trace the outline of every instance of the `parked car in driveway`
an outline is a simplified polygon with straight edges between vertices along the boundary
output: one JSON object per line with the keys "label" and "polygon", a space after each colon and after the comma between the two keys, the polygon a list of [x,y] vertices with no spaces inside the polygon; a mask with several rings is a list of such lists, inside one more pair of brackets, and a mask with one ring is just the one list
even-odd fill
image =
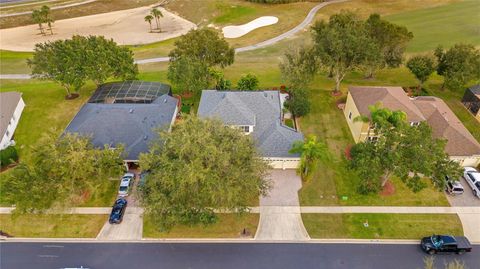
{"label": "parked car in driveway", "polygon": [[464,193],[464,188],[462,184],[458,181],[452,179],[448,176],[445,177],[446,181],[446,192],[451,195],[460,195]]}
{"label": "parked car in driveway", "polygon": [[474,195],[478,198],[480,198],[480,172],[478,172],[475,168],[469,167],[465,167],[463,176],[472,190]]}
{"label": "parked car in driveway", "polygon": [[133,184],[135,175],[132,173],[126,173],[122,178],[121,180],[119,189],[118,194],[121,198],[122,197],[128,196],[128,195]]}
{"label": "parked car in driveway", "polygon": [[126,210],[127,202],[125,199],[121,198],[120,198],[116,200],[114,205],[113,205],[111,213],[109,219],[109,223],[112,224],[118,224],[122,222],[125,211]]}
{"label": "parked car in driveway", "polygon": [[433,235],[426,237],[422,238],[421,243],[421,248],[429,254],[434,254],[444,252],[448,252],[453,253],[462,254],[466,252],[471,252],[472,248],[471,244],[467,238],[463,236],[438,235]]}

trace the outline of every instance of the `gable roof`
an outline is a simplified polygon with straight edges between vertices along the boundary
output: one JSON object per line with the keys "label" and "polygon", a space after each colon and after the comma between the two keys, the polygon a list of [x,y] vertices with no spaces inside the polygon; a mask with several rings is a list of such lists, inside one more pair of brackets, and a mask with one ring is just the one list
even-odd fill
{"label": "gable roof", "polygon": [[447,140],[445,151],[451,156],[463,156],[480,155],[480,144],[465,127],[462,123],[450,109],[442,99],[436,97],[426,96],[416,98],[412,101],[414,105],[418,107],[425,117],[433,132],[433,136],[437,138],[442,138]]}
{"label": "gable roof", "polygon": [[169,129],[171,123],[174,118],[178,100],[166,94],[155,99],[152,103],[145,104],[133,103],[117,103],[113,104],[93,103],[88,103],[83,106],[70,123],[64,132],[78,133],[82,135],[90,136],[95,147],[102,147],[106,144],[113,147],[119,144],[124,144],[126,157],[125,160],[137,160],[140,153],[148,151],[148,143],[157,136],[154,130],[156,128]]}
{"label": "gable roof", "polygon": [[5,134],[7,130],[8,126],[21,99],[22,93],[18,92],[4,92],[0,93],[0,138],[2,138]]}
{"label": "gable roof", "polygon": [[414,105],[401,87],[392,87],[357,86],[353,87],[349,87],[349,91],[361,115],[366,116],[370,116],[369,106],[374,105],[380,102],[385,108],[389,108],[391,110],[399,110],[404,111],[407,115],[407,120],[410,122],[416,122],[425,121],[424,117],[417,107]]}
{"label": "gable roof", "polygon": [[198,116],[204,118],[217,118],[223,121],[227,125],[254,125],[252,136],[260,153],[265,157],[298,157],[298,154],[290,154],[289,151],[294,141],[303,140],[303,135],[295,130],[283,125],[281,121],[281,108],[280,95],[278,91],[227,91],[203,90],[198,110]]}

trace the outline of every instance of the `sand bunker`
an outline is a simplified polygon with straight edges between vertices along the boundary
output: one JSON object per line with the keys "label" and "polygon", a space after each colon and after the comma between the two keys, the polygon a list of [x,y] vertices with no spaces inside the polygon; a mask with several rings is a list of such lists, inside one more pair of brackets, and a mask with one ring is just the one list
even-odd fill
{"label": "sand bunker", "polygon": [[234,26],[227,26],[222,29],[225,38],[237,38],[242,36],[250,32],[251,31],[261,27],[272,25],[277,23],[278,22],[278,18],[273,16],[264,16],[256,19],[248,23],[242,25]]}
{"label": "sand bunker", "polygon": [[[161,33],[150,33],[149,26],[144,20],[144,17],[150,13],[151,7],[141,7],[138,8],[93,15],[56,21],[53,30],[55,35],[48,35],[44,36],[39,34],[38,25],[33,25],[4,29],[0,29],[0,49],[16,51],[32,51],[36,43],[70,38],[73,35],[101,35],[114,40],[119,44],[126,45],[132,45],[152,43],[176,37],[186,33],[191,29],[196,27],[195,24],[161,8],[164,17],[160,18]],[[155,21],[152,21],[152,25],[155,29]]]}

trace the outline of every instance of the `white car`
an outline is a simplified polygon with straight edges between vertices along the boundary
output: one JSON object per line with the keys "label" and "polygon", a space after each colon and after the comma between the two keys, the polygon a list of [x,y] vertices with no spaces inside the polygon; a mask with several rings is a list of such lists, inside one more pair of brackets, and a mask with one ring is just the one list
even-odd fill
{"label": "white car", "polygon": [[478,172],[475,168],[469,167],[465,167],[464,170],[464,174],[463,176],[466,181],[467,181],[468,185],[472,188],[474,196],[480,198],[480,172]]}
{"label": "white car", "polygon": [[122,178],[120,184],[119,190],[118,192],[118,196],[123,197],[128,196],[128,194],[133,184],[135,176],[133,173],[126,173]]}

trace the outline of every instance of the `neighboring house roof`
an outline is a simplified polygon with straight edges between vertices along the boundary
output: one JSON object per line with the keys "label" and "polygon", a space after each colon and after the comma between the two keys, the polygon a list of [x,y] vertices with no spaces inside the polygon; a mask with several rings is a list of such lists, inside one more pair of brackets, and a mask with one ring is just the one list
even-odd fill
{"label": "neighboring house roof", "polygon": [[172,95],[170,86],[166,84],[156,82],[134,81],[126,81],[122,82],[117,82],[105,83],[98,87],[91,97],[88,102],[93,103],[148,103],[152,102],[157,98],[165,94]]}
{"label": "neighboring house roof", "polygon": [[113,147],[119,144],[124,144],[126,156],[124,160],[137,160],[140,153],[148,151],[148,145],[151,140],[156,137],[155,128],[169,129],[171,123],[174,118],[178,100],[166,94],[156,98],[152,103],[88,103],[84,105],[67,127],[65,132],[78,133],[82,135],[91,136],[92,142],[96,147],[102,147],[106,144]]}
{"label": "neighboring house roof", "polygon": [[469,89],[476,97],[480,99],[480,84],[476,84],[478,85],[475,85],[469,88]]}
{"label": "neighboring house roof", "polygon": [[391,110],[399,110],[404,111],[407,115],[407,120],[410,122],[416,122],[425,121],[424,117],[417,107],[412,103],[410,98],[405,93],[401,87],[379,87],[367,86],[365,87],[359,86],[349,87],[349,91],[355,103],[355,104],[361,115],[370,116],[369,106],[374,105],[380,102],[385,107]]}
{"label": "neighboring house roof", "polygon": [[198,116],[205,118],[217,118],[223,121],[227,125],[254,125],[253,133],[249,134],[254,138],[256,145],[263,157],[298,157],[298,154],[290,154],[289,151],[294,141],[303,140],[303,135],[295,130],[283,125],[281,119],[282,112],[279,91],[227,91],[203,90],[198,110]]}
{"label": "neighboring house roof", "polygon": [[2,138],[5,134],[7,130],[7,128],[22,97],[22,93],[16,92],[4,92],[0,93],[0,138]]}
{"label": "neighboring house roof", "polygon": [[480,155],[480,144],[463,125],[462,123],[450,109],[442,99],[436,97],[426,96],[424,97],[417,97],[412,101],[414,105],[416,105],[425,117],[433,132],[433,136],[437,138],[442,138],[447,140],[445,151],[451,156],[463,156]]}

